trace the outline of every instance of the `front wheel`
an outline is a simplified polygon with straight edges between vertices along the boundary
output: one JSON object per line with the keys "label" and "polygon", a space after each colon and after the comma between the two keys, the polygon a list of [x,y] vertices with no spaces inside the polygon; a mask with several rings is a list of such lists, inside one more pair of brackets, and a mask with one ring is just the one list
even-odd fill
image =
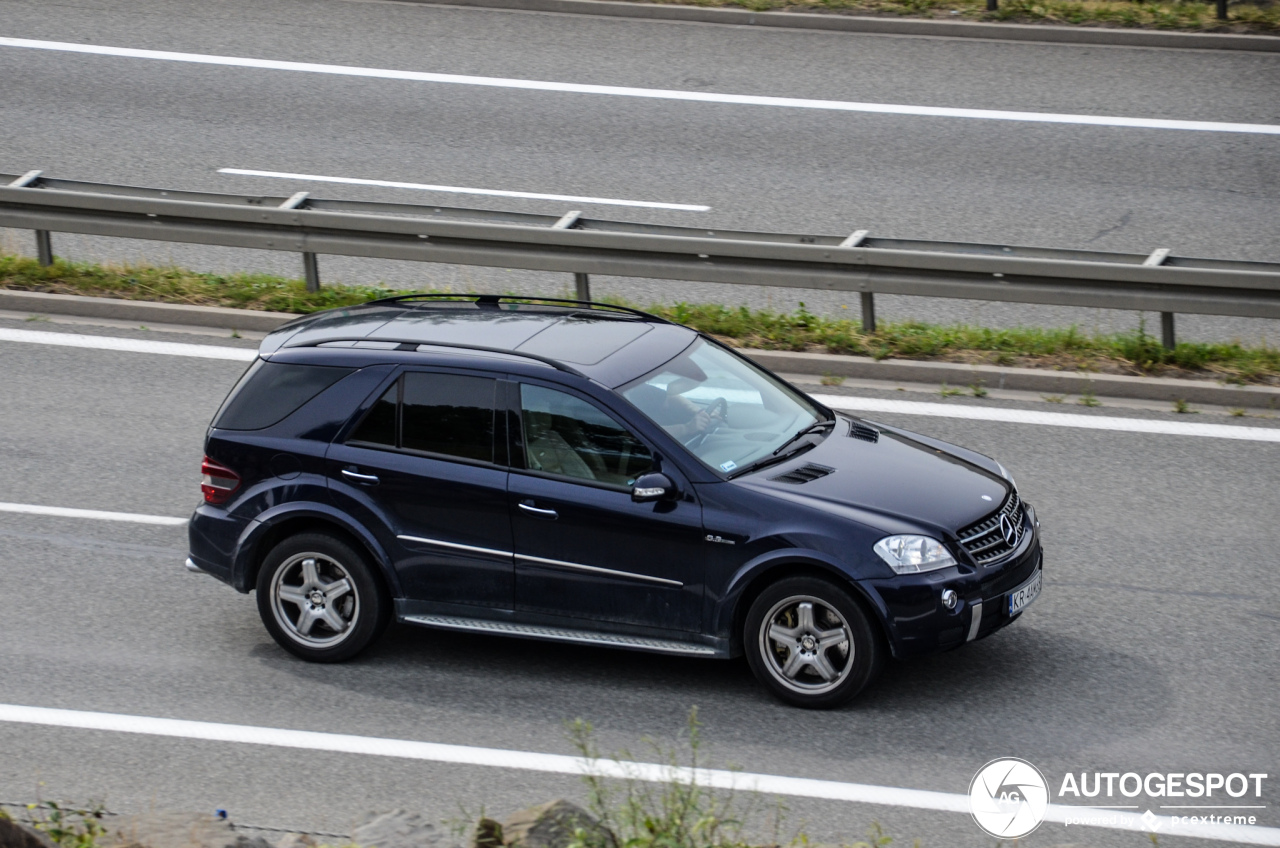
{"label": "front wheel", "polygon": [[268,554],[259,572],[257,583],[257,603],[260,615],[268,631],[279,645],[300,658],[314,662],[340,662],[355,656],[380,636],[389,619],[389,601],[366,556],[343,541],[325,534],[305,533],[285,539]]}
{"label": "front wheel", "polygon": [[747,659],[757,679],[783,701],[805,708],[833,708],[849,701],[871,681],[883,662],[884,650],[862,608],[846,590],[827,580],[811,577],[786,578],[768,587],[753,603],[746,617],[743,639]]}

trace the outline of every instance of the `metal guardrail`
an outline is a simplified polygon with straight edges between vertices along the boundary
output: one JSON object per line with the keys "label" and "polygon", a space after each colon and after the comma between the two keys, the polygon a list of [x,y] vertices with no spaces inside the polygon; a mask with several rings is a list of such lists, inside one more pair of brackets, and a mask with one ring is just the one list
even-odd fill
{"label": "metal guardrail", "polygon": [[583,218],[577,211],[555,216],[433,206],[313,198],[306,192],[280,197],[165,190],[54,179],[34,170],[21,176],[0,174],[0,227],[35,230],[40,262],[52,263],[51,231],[296,252],[302,254],[308,289],[320,287],[318,254],[324,254],[574,273],[578,298],[588,300],[590,274],[852,292],[860,294],[864,329],[875,329],[874,293],[1161,312],[1164,345],[1175,345],[1175,313],[1280,318],[1280,263],[1184,258],[1162,248],[1146,255],[873,237],[864,229],[845,236],[763,233],[662,226]]}

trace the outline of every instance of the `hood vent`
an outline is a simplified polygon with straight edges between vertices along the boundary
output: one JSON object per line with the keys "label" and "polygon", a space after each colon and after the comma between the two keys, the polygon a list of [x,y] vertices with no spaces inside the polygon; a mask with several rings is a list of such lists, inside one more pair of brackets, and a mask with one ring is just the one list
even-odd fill
{"label": "hood vent", "polygon": [[877,442],[880,434],[880,431],[864,423],[856,421],[851,421],[848,436],[854,438],[873,443]]}
{"label": "hood vent", "polygon": [[803,484],[833,473],[836,469],[829,467],[810,463],[780,475],[768,478],[772,481],[793,484]]}

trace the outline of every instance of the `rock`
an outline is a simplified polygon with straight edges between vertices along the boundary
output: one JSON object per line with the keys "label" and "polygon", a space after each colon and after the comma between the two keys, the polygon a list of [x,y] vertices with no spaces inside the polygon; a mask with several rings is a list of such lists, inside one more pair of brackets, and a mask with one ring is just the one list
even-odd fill
{"label": "rock", "polygon": [[273,844],[276,848],[314,848],[319,844],[310,834],[292,833],[287,833],[276,840]]}
{"label": "rock", "polygon": [[363,848],[451,848],[451,835],[436,824],[419,814],[400,809],[387,813],[371,813],[352,831],[351,842]]}
{"label": "rock", "polygon": [[0,848],[56,848],[55,843],[45,834],[27,825],[16,822],[6,817],[0,817]]}
{"label": "rock", "polygon": [[252,837],[236,832],[229,821],[204,813],[152,812],[144,814],[116,816],[103,823],[109,832],[99,840],[99,844],[108,848],[272,848],[271,844],[261,837]]}
{"label": "rock", "polygon": [[565,800],[559,800],[513,813],[502,823],[502,831],[506,845],[516,848],[565,848],[575,840],[575,832],[580,829],[585,831],[585,843],[592,848],[617,848],[616,837],[585,810]]}

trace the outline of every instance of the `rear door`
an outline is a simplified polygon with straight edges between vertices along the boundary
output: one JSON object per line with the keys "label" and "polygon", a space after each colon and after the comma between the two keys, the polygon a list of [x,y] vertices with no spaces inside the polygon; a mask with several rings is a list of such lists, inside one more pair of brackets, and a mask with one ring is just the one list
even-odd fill
{"label": "rear door", "polygon": [[344,442],[331,446],[326,463],[331,495],[339,507],[362,516],[369,527],[380,527],[406,596],[411,600],[510,611],[513,604],[512,536],[507,501],[506,416],[495,412],[500,383],[491,376],[459,371],[407,369],[393,381]]}
{"label": "rear door", "polygon": [[655,466],[652,450],[613,415],[586,397],[556,387],[520,382],[513,405],[513,465],[509,485],[515,555],[515,595],[517,612],[530,616],[549,616],[677,631],[699,631],[705,567],[701,509],[690,488],[670,466],[662,469],[679,483],[683,496],[675,502],[634,503],[630,495],[633,479]]}

